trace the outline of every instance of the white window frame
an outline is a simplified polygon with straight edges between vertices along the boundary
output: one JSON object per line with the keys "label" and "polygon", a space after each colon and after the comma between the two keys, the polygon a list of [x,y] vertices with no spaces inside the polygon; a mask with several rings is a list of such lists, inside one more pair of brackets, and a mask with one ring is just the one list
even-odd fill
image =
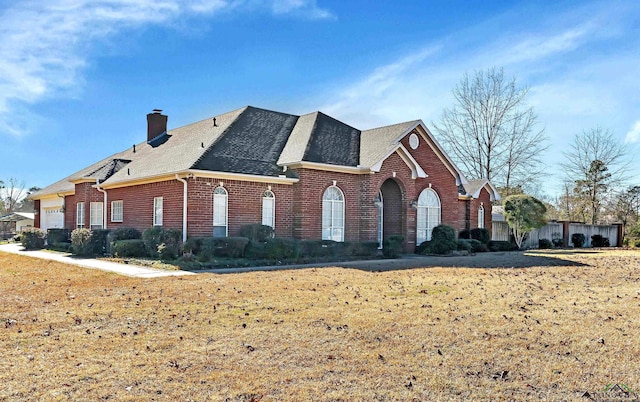
{"label": "white window frame", "polygon": [[271,228],[275,230],[275,194],[271,190],[267,190],[263,192],[262,201],[262,225],[270,226]]}
{"label": "white window frame", "polygon": [[[213,237],[224,237],[228,237],[228,192],[224,187],[220,186],[214,190],[213,195]],[[216,228],[221,228],[224,227],[224,236],[219,233],[216,233]]]}
{"label": "white window frame", "polygon": [[90,230],[103,229],[104,227],[104,212],[103,208],[104,208],[103,202],[90,202]]}
{"label": "white window frame", "polygon": [[83,202],[78,202],[76,205],[76,228],[80,229],[85,227],[85,203]]}
{"label": "white window frame", "polygon": [[163,197],[154,197],[153,212],[153,226],[162,226],[163,224]]}
{"label": "white window frame", "polygon": [[345,202],[344,194],[341,189],[334,185],[329,187],[324,191],[322,199],[322,240],[332,240],[338,242],[344,242]]}
{"label": "white window frame", "polygon": [[116,200],[111,202],[111,221],[114,222],[123,222],[123,200]]}
{"label": "white window frame", "polygon": [[485,211],[483,206],[482,203],[478,209],[478,228],[484,228],[485,226]]}
{"label": "white window frame", "polygon": [[441,202],[437,193],[431,188],[426,188],[421,193],[418,199],[417,205],[416,228],[416,244],[419,245],[423,242],[431,240],[432,232],[433,228],[439,225],[441,221]]}

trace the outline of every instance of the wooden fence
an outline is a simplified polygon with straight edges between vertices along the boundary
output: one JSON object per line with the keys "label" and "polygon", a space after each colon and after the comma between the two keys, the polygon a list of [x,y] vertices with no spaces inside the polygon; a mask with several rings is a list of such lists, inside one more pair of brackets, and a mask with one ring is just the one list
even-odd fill
{"label": "wooden fence", "polygon": [[[522,244],[522,248],[539,248],[539,239],[546,239],[550,241],[554,239],[563,239],[565,246],[572,247],[571,240],[571,236],[575,233],[581,233],[585,235],[585,243],[582,247],[591,247],[591,236],[598,234],[609,239],[611,246],[620,246],[621,238],[621,225],[591,225],[579,223],[561,222],[549,222],[547,225],[530,233]],[[492,240],[498,240],[507,241],[510,239],[511,231],[506,221],[494,221],[492,225]]]}

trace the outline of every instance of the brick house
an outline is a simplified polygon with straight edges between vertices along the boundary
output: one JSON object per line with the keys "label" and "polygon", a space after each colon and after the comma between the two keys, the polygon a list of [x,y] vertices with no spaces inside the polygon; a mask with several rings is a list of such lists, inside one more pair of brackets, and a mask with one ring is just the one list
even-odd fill
{"label": "brick house", "polygon": [[237,236],[242,225],[260,223],[272,226],[277,237],[301,239],[330,239],[338,241],[377,241],[397,233],[405,237],[405,249],[410,252],[422,241],[430,239],[432,228],[442,222],[458,230],[477,227],[491,228],[492,204],[499,196],[494,186],[486,180],[467,180],[444,151],[422,121],[418,120],[367,130],[359,130],[319,112],[298,116],[248,106],[173,130],[167,130],[167,116],[156,110],[147,115],[148,131],[146,140],[83,169],[33,194],[36,212],[35,226],[44,229],[52,227],[81,228],[107,228],[132,227],[143,230],[154,225],[183,230],[183,238],[209,236]]}

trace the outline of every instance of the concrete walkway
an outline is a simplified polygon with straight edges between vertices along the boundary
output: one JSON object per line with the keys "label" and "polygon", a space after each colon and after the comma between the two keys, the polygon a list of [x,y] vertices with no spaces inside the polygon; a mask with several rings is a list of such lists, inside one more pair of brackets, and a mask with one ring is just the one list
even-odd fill
{"label": "concrete walkway", "polygon": [[0,245],[0,252],[4,252],[23,255],[37,258],[56,261],[67,264],[117,273],[123,275],[140,278],[150,278],[172,276],[192,275],[195,273],[177,270],[175,271],[163,270],[140,266],[119,263],[89,258],[82,258],[74,257],[70,254],[50,251],[38,250],[25,251],[21,244],[15,243],[10,244]]}

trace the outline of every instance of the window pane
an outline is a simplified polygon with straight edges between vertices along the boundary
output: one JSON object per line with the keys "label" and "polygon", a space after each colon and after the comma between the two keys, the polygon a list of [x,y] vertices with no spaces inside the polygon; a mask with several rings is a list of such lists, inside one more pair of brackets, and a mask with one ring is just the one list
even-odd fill
{"label": "window pane", "polygon": [[226,237],[226,226],[214,226],[213,231],[213,237]]}
{"label": "window pane", "polygon": [[156,226],[162,226],[163,224],[163,197],[158,197],[154,198],[154,210],[153,225]]}
{"label": "window pane", "polygon": [[103,202],[90,202],[90,229],[101,229],[103,226]]}

